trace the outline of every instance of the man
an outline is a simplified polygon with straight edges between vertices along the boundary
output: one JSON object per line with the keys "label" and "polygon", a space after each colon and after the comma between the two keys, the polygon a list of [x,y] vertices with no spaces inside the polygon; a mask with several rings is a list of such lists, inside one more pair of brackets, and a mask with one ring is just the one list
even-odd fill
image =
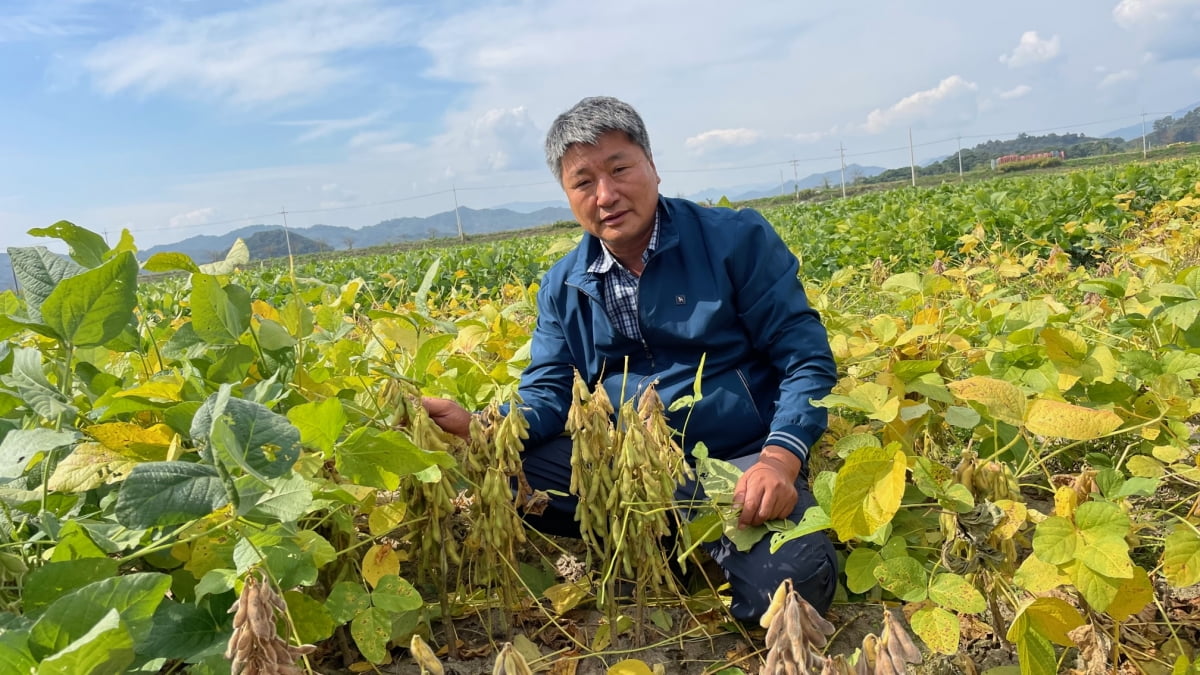
{"label": "man", "polygon": [[[539,318],[531,341],[531,361],[521,380],[522,408],[531,425],[523,465],[533,489],[568,491],[571,443],[563,434],[575,368],[592,386],[602,380],[616,408],[624,398],[636,398],[653,381],[666,404],[691,392],[703,356],[702,400],[668,417],[688,451],[701,440],[714,458],[728,460],[744,470],[733,497],[742,507],[739,526],[753,526],[778,517],[798,520],[813,500],[806,483],[808,453],[827,425],[826,413],[809,402],[828,394],[837,377],[826,333],[797,279],[798,261],[763,217],[752,210],[707,209],[689,201],[660,197],[658,177],[644,123],[632,107],[612,97],[585,98],[555,120],[545,140],[546,158],[585,233],[582,242],[547,272],[537,299]],[[822,532],[794,540],[772,555],[766,538],[742,554],[725,538],[705,546],[731,582],[733,616],[753,622],[766,611],[771,594],[786,577],[822,613],[830,606],[837,573],[832,545]],[[544,515],[528,521],[549,533],[579,536],[573,517],[576,499],[555,497]],[[451,400],[425,399],[425,407],[442,428],[465,437],[471,416]],[[693,485],[677,492],[680,499],[692,498]]]}

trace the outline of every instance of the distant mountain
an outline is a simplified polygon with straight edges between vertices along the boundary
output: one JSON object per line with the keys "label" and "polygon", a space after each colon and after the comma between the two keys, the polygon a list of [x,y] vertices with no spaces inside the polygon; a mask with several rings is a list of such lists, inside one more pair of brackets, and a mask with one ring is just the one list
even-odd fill
{"label": "distant mountain", "polygon": [[[781,183],[736,186],[725,188],[710,188],[686,196],[695,201],[717,201],[723,196],[734,202],[770,197],[791,193],[797,190],[826,186],[840,186],[842,173],[840,168],[826,172],[811,174],[797,181],[791,180]],[[884,171],[882,167],[851,164],[845,167],[845,175],[848,185],[858,179],[874,176]]]}
{"label": "distant mountain", "polygon": [[286,256],[290,254],[299,255],[329,251],[334,249],[327,244],[313,240],[300,234],[285,232],[281,229],[256,232],[244,241],[252,260],[266,259]]}
{"label": "distant mountain", "polygon": [[[1140,139],[1143,133],[1143,128],[1140,122],[1137,124],[1111,131],[1102,135],[1103,138],[1119,138],[1123,140],[1127,140]],[[1185,106],[1171,113],[1171,117],[1178,118],[1185,117],[1188,113],[1200,108],[1200,100],[1187,106]],[[1156,120],[1146,117],[1145,132],[1148,136],[1154,131],[1153,124]]]}
{"label": "distant mountain", "polygon": [[512,202],[491,207],[493,209],[505,209],[520,213],[530,213],[547,208],[568,208],[567,202],[561,200],[551,200],[553,201],[517,202]]}
{"label": "distant mountain", "polygon": [[[293,252],[297,235],[336,250],[371,247],[429,238],[458,236],[458,227],[455,211],[451,210],[426,217],[407,217],[387,220],[364,228],[354,228],[325,225],[316,225],[304,228],[289,228],[293,239]],[[569,208],[562,207],[547,207],[524,213],[506,209],[473,209],[460,206],[458,213],[465,234],[478,234],[522,229],[575,219]],[[178,252],[187,254],[199,263],[222,259],[237,238],[242,238],[248,245],[255,234],[269,231],[282,232],[281,225],[258,224],[241,228],[222,235],[199,235],[174,243],[154,247],[138,252],[141,260],[160,252]]]}

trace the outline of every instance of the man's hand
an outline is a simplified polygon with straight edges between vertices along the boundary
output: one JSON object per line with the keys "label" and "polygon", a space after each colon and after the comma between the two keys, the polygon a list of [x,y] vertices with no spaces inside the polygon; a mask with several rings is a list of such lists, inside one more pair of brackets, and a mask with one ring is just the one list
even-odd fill
{"label": "man's hand", "polygon": [[735,488],[733,502],[742,507],[738,523],[739,528],[759,525],[769,520],[786,518],[790,516],[798,500],[798,493],[795,487],[795,481],[801,469],[801,460],[782,446],[766,446],[761,453],[758,461],[742,474]]}
{"label": "man's hand", "polygon": [[471,414],[461,406],[452,400],[426,397],[421,400],[422,405],[431,418],[440,428],[449,433],[460,437],[465,440],[469,439],[469,433]]}

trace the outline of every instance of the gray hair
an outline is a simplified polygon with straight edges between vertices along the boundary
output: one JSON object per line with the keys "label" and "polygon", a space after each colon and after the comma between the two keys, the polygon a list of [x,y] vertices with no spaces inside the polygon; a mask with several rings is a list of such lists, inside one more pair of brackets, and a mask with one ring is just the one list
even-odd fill
{"label": "gray hair", "polygon": [[632,106],[615,98],[603,96],[585,98],[557,117],[548,131],[545,142],[545,153],[547,164],[560,183],[562,179],[562,158],[571,146],[578,143],[595,145],[602,134],[611,131],[625,132],[629,139],[643,150],[647,157],[652,159],[649,139],[643,120]]}

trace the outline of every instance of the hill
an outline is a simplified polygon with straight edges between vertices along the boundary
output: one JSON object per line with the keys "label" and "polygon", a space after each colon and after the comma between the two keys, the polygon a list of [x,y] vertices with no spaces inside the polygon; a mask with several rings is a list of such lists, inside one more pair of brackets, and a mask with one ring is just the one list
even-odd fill
{"label": "hill", "polygon": [[[371,226],[359,229],[326,225],[316,225],[304,228],[290,228],[294,248],[297,234],[315,243],[339,250],[377,246],[429,238],[457,236],[458,228],[455,211],[448,211],[425,217],[409,217],[386,220]],[[460,207],[458,214],[465,234],[479,234],[531,228],[563,220],[574,220],[569,208],[557,207],[542,208],[528,213],[520,213],[507,209],[475,209]],[[256,234],[272,231],[282,232],[281,225],[255,224],[220,235],[197,235],[175,243],[152,247],[139,252],[139,258],[144,259],[158,252],[183,252],[201,263],[222,259],[237,238],[241,237],[254,252],[250,242]],[[285,246],[281,255],[287,255]]]}
{"label": "hill", "polygon": [[0,291],[8,289],[15,289],[16,285],[11,265],[10,259],[7,253],[0,253]]}
{"label": "hill", "polygon": [[[962,150],[962,169],[966,171],[989,166],[992,159],[1011,154],[1026,154],[1056,150],[1061,150],[1073,158],[1115,153],[1125,149],[1125,142],[1119,139],[1089,137],[1078,133],[1040,135],[1036,136],[1023,133],[1014,138],[1007,140],[990,140]],[[919,168],[919,175],[932,175],[958,173],[960,156],[956,153],[941,160]],[[892,169],[864,179],[863,183],[877,183],[910,179],[911,168],[906,166]]]}
{"label": "hill", "polygon": [[[1104,138],[1114,138],[1127,139],[1132,143],[1136,141],[1139,148],[1143,131],[1143,126],[1139,123],[1111,131],[1102,135]],[[1187,105],[1175,111],[1168,116],[1170,118],[1180,118],[1186,116],[1188,113],[1200,108],[1200,101]],[[1148,119],[1145,129],[1148,137],[1153,130],[1152,121]]]}
{"label": "hill", "polygon": [[274,229],[254,233],[249,238],[244,240],[252,260],[256,260],[287,256],[288,254],[298,255],[323,252],[333,250],[328,244],[316,241],[298,233],[289,233],[279,229]]}
{"label": "hill", "polygon": [[[716,201],[724,197],[734,202],[746,201],[789,194],[795,191],[814,188],[839,186],[842,174],[840,168],[829,171],[811,174],[797,181],[793,180],[767,185],[746,185],[723,188],[711,188],[686,196],[697,202]],[[851,164],[845,167],[846,184],[852,184],[864,178],[877,175],[886,170],[882,167]]]}

